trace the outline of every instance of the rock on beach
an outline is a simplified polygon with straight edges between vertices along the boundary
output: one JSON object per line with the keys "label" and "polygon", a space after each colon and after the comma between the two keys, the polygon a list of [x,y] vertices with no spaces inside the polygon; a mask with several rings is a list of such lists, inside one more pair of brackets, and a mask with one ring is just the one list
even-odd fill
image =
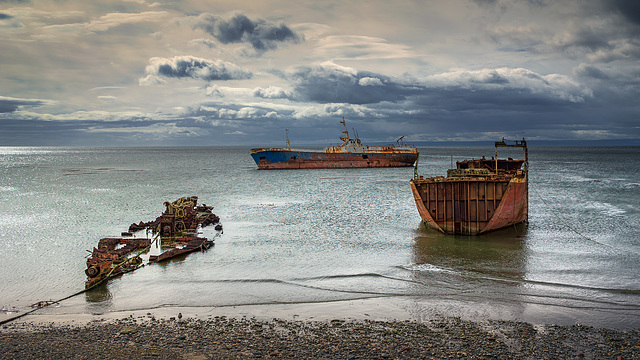
{"label": "rock on beach", "polygon": [[158,319],[149,314],[136,318],[132,317],[116,320],[96,320],[80,325],[34,325],[26,323],[6,324],[0,330],[0,359],[43,359],[56,358],[79,359],[269,359],[636,359],[640,358],[640,329],[623,331],[582,326],[535,326],[525,322],[502,321],[473,322],[454,318],[441,318],[422,323],[407,321],[334,320],[328,321],[292,321],[280,319],[258,320],[254,318],[216,317],[205,319]]}

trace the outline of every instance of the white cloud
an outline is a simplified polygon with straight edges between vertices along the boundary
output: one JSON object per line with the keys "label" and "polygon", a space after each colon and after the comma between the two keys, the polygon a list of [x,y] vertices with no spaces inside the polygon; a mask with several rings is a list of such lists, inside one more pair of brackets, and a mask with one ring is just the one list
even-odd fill
{"label": "white cloud", "polygon": [[152,135],[157,139],[170,138],[176,135],[189,137],[202,136],[204,131],[200,128],[179,126],[175,123],[156,123],[146,126],[109,127],[90,127],[85,130],[88,133],[121,133],[134,135],[139,134]]}
{"label": "white cloud", "polygon": [[37,39],[46,40],[59,40],[59,37],[69,35],[73,36],[86,35],[91,35],[100,32],[104,32],[110,29],[126,24],[132,24],[152,22],[160,22],[170,14],[164,10],[159,12],[125,13],[110,13],[86,22],[78,22],[62,24],[58,24],[42,26],[39,31],[34,33],[33,37]]}
{"label": "white cloud", "polygon": [[384,86],[383,82],[380,79],[376,78],[368,77],[364,77],[358,80],[360,81],[358,82],[360,86]]}
{"label": "white cloud", "polygon": [[495,69],[468,70],[459,69],[444,73],[433,75],[426,78],[426,85],[432,87],[440,87],[444,88],[455,87],[472,90],[497,90],[501,89],[524,90],[529,91],[533,94],[545,95],[551,97],[556,97],[563,100],[574,102],[581,102],[594,95],[590,89],[574,81],[567,76],[558,74],[541,75],[524,68],[499,68]]}
{"label": "white cloud", "polygon": [[113,96],[98,96],[98,100],[99,99],[105,102],[112,103],[117,101],[117,97]]}
{"label": "white cloud", "polygon": [[292,96],[292,92],[279,87],[271,86],[265,89],[263,88],[255,88],[253,91],[253,96],[268,99],[290,99]]}
{"label": "white cloud", "polygon": [[323,58],[329,58],[335,60],[368,60],[391,59],[414,58],[418,55],[408,46],[403,44],[390,44],[384,39],[376,37],[366,36],[344,35],[333,35],[318,39],[318,44],[314,51],[317,56]]}
{"label": "white cloud", "polygon": [[159,114],[154,114],[132,111],[119,112],[99,111],[78,111],[70,113],[54,114],[48,114],[25,111],[16,111],[15,115],[22,119],[27,119],[49,121],[102,121],[111,122],[120,121],[143,120],[155,118],[156,119],[160,118]]}

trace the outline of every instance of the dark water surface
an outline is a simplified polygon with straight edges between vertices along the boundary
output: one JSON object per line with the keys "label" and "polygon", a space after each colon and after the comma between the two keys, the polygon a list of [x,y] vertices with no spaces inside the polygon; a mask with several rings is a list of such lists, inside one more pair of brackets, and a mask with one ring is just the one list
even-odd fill
{"label": "dark water surface", "polygon": [[[101,237],[118,235],[134,222],[154,220],[164,209],[163,202],[194,194],[220,217],[225,230],[211,250],[161,265],[148,266],[111,281],[106,285],[39,311],[47,313],[102,313],[172,306],[201,307],[252,304],[323,303],[340,300],[376,298],[400,298],[417,318],[438,315],[525,320],[537,323],[581,324],[620,328],[640,327],[640,147],[533,147],[529,149],[531,167],[529,224],[477,237],[448,236],[423,228],[408,183],[413,174],[413,168],[258,171],[246,148],[0,148],[0,307],[23,312],[37,301],[63,298],[84,288],[86,257]],[[492,144],[487,147],[420,147],[419,173],[426,176],[443,175],[455,160],[494,155]],[[205,230],[205,236],[213,236],[214,230]],[[0,320],[12,315],[2,311]]]}

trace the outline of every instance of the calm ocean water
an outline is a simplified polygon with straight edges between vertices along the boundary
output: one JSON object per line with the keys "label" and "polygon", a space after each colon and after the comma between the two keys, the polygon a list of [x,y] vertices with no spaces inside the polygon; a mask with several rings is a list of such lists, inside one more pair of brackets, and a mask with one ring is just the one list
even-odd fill
{"label": "calm ocean water", "polygon": [[[50,314],[101,313],[172,306],[214,307],[227,305],[304,303],[373,298],[399,298],[413,304],[405,310],[423,318],[435,315],[524,320],[538,323],[581,324],[620,328],[640,327],[640,147],[529,147],[531,165],[529,224],[477,237],[448,236],[423,228],[408,185],[414,168],[329,170],[258,171],[246,148],[0,148],[0,307],[26,312],[32,302],[61,299],[84,288],[86,257],[101,237],[118,235],[134,222],[154,220],[164,209],[163,202],[194,194],[220,217],[225,230],[211,250],[162,265],[151,265],[113,280],[99,288],[38,311]],[[494,155],[491,143],[486,147],[420,147],[419,173],[426,176],[443,175],[455,160]],[[0,321],[10,315],[0,311]]]}

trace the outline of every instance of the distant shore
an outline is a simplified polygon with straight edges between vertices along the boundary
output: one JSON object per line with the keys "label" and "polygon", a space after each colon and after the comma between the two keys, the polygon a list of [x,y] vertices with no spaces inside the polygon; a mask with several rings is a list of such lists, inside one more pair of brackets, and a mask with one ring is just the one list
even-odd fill
{"label": "distant shore", "polygon": [[[339,312],[332,317],[331,304],[308,304],[291,313],[291,308],[279,306],[255,306],[206,309],[182,308],[164,308],[97,315],[83,314],[64,315],[60,314],[28,315],[0,327],[0,359],[39,359],[43,358],[106,359],[221,359],[283,358],[292,359],[424,359],[459,358],[482,359],[635,359],[640,357],[640,329],[618,330],[578,325],[567,326],[547,325],[535,325],[525,322],[502,320],[466,320],[456,317],[435,316],[421,321],[388,319],[369,315],[351,317]],[[386,311],[378,308],[378,315]]]}

